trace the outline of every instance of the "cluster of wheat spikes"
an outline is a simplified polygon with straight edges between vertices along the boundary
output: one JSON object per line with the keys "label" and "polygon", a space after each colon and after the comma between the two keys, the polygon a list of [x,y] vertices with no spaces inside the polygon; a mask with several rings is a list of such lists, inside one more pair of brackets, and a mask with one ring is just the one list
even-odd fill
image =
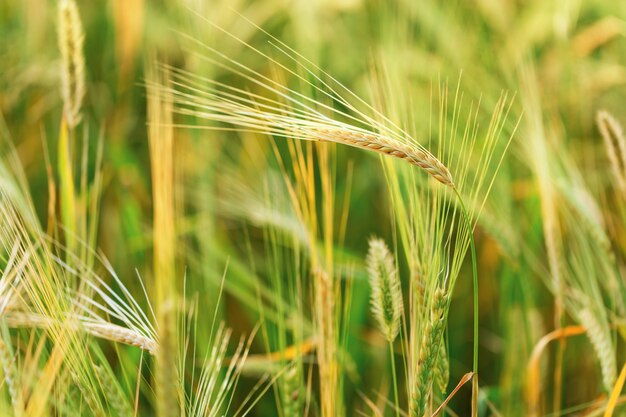
{"label": "cluster of wheat spikes", "polygon": [[[442,86],[439,92],[439,125],[431,141],[448,160],[456,165],[458,175],[456,183],[446,165],[416,141],[411,134],[383,114],[384,102],[370,105],[287,46],[274,38],[276,49],[289,63],[282,63],[232,35],[227,34],[235,41],[269,61],[276,69],[294,77],[322,99],[314,100],[230,58],[213,47],[193,41],[204,53],[201,58],[247,81],[255,90],[237,87],[166,65],[161,66],[163,73],[172,73],[170,85],[150,84],[158,98],[173,101],[175,113],[213,122],[202,128],[256,133],[311,142],[328,142],[360,148],[408,162],[407,167],[417,166],[446,187],[442,188],[415,177],[416,173],[385,162],[385,168],[398,230],[410,270],[409,317],[405,316],[400,282],[396,274],[395,258],[382,241],[372,240],[368,257],[368,268],[372,285],[372,310],[390,346],[396,413],[400,412],[393,342],[404,323],[402,352],[407,368],[408,408],[410,417],[421,417],[434,403],[433,380],[447,381],[444,333],[451,295],[467,250],[471,245],[474,274],[474,348],[472,413],[476,416],[478,392],[477,371],[478,363],[477,270],[472,235],[475,222],[484,204],[510,140],[502,137],[510,102],[505,94],[498,100],[481,146],[477,146],[479,131],[471,115],[479,110],[471,110],[466,127],[459,129],[460,120],[454,120],[452,126],[445,126],[445,111],[449,105],[447,89]],[[331,254],[320,264],[312,243],[307,242],[310,247],[314,286],[314,311],[321,396],[321,415],[327,417],[337,415],[336,361],[338,356],[335,314],[336,287],[330,274]],[[312,217],[311,197],[303,203],[298,192],[292,191],[295,207],[307,229],[309,239],[315,239],[318,218]],[[375,70],[372,80],[373,89],[385,87],[384,75]],[[458,113],[463,104],[458,85],[453,102],[454,114]],[[323,188],[326,169],[320,168]],[[310,189],[304,195],[316,195]]]}

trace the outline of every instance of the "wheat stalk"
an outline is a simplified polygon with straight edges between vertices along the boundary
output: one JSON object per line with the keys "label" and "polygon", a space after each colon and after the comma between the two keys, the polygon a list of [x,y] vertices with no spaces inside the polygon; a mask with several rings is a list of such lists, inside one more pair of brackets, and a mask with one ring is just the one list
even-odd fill
{"label": "wheat stalk", "polygon": [[333,280],[325,270],[318,266],[314,268],[313,273],[314,282],[315,324],[320,342],[317,347],[317,355],[320,380],[324,381],[320,388],[321,416],[326,417],[335,416],[340,393],[337,385],[339,368],[337,363],[335,313],[335,286]]}
{"label": "wheat stalk", "polygon": [[80,112],[85,91],[85,79],[84,70],[85,66],[83,52],[84,34],[77,6],[73,0],[61,0],[59,4],[58,19],[58,38],[62,59],[62,93],[64,101],[64,116],[69,128],[73,128],[80,122],[81,116]]}
{"label": "wheat stalk", "polygon": [[147,67],[148,78],[156,81],[148,85],[148,134],[151,164],[153,200],[154,272],[157,306],[156,316],[159,324],[158,334],[159,344],[156,354],[155,386],[157,417],[173,417],[180,414],[177,389],[178,371],[175,363],[177,334],[176,319],[176,235],[174,223],[176,216],[174,178],[174,134],[172,126],[172,103],[167,97],[157,96],[149,87],[155,83],[169,85],[169,75],[165,72],[158,73],[151,67]]}

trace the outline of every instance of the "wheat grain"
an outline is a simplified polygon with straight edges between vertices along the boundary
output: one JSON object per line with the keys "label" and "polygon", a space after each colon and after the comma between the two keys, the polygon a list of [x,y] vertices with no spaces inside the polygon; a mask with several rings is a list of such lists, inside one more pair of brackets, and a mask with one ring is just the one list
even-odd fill
{"label": "wheat grain", "polygon": [[441,393],[445,393],[448,385],[450,373],[449,365],[449,361],[445,344],[443,340],[442,341],[438,353],[437,363],[436,378],[436,382],[439,389]]}

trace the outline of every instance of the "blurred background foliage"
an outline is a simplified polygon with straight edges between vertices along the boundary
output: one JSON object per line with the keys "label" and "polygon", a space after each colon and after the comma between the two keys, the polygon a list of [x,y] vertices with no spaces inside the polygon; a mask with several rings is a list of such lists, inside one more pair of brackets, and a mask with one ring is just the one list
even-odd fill
{"label": "blurred background foliage", "polygon": [[[453,94],[458,81],[466,102],[480,103],[479,124],[486,125],[496,101],[504,90],[515,96],[502,140],[520,123],[476,232],[480,277],[480,359],[482,415],[525,415],[524,377],[532,349],[544,335],[555,329],[555,294],[546,239],[546,218],[555,213],[566,260],[573,227],[585,220],[569,217],[567,191],[583,190],[596,201],[618,265],[617,280],[621,280],[626,237],[620,225],[624,216],[614,194],[606,153],[594,121],[597,110],[604,108],[626,123],[626,2],[606,0],[419,0],[111,0],[77,1],[85,31],[86,93],[80,134],[94,145],[100,136],[104,142],[101,206],[97,245],[129,288],[140,293],[137,273],[151,290],[152,206],[144,65],[154,59],[227,83],[240,81],[204,58],[200,41],[269,76],[274,68],[204,19],[268,54],[277,54],[256,24],[362,97],[371,100],[370,78],[373,61],[385,68],[393,82],[386,94],[413,119],[401,122],[426,139],[429,134],[432,102],[439,83],[448,83]],[[290,160],[288,145],[282,140],[269,140],[250,134],[176,128],[175,143],[177,252],[179,285],[189,297],[198,297],[198,345],[207,344],[209,319],[215,308],[236,334],[248,334],[262,315],[271,315],[278,294],[271,291],[278,281],[286,285],[299,268],[298,259],[270,226],[300,230],[284,185],[278,155]],[[46,0],[4,0],[0,2],[0,96],[1,132],[16,146],[42,225],[46,222],[48,203],[47,151],[54,162],[62,107],[55,2]],[[387,358],[382,337],[370,330],[369,293],[364,264],[368,238],[375,234],[391,240],[393,227],[385,178],[378,159],[357,149],[333,147],[337,225],[341,224],[343,206],[349,207],[344,242],[336,248],[338,258],[353,269],[346,348],[351,360],[344,389],[346,409],[367,411],[359,392],[381,402],[375,393],[390,380],[381,377]],[[594,402],[603,392],[599,368],[588,339],[568,338],[564,360],[561,410]],[[471,368],[471,281],[465,269],[453,296],[448,329],[452,386]],[[251,415],[275,415],[273,395],[263,397]],[[256,382],[253,370],[241,380],[236,401],[240,401]],[[451,409],[466,410],[470,389],[464,389],[453,399]],[[130,375],[139,358],[131,351],[116,357],[105,347],[113,362],[126,358]],[[548,405],[555,395],[551,378],[546,375],[542,392]],[[261,337],[253,343],[252,354],[277,348],[263,345]],[[310,300],[292,300],[285,292],[281,297],[292,309]],[[543,369],[551,369],[557,349],[545,355]],[[578,321],[570,310],[561,325]],[[217,307],[223,273],[225,293]],[[615,342],[615,350],[623,351],[623,341]]]}

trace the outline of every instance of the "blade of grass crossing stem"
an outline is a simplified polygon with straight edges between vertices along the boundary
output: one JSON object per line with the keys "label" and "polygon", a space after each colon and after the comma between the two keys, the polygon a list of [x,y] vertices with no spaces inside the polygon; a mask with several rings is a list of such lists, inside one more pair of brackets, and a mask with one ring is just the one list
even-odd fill
{"label": "blade of grass crossing stem", "polygon": [[584,326],[569,326],[555,330],[543,336],[534,347],[529,360],[527,371],[527,386],[526,391],[528,407],[528,415],[534,416],[539,415],[539,404],[541,388],[540,363],[541,356],[547,346],[553,341],[565,338],[584,334],[586,330]]}
{"label": "blade of grass crossing stem", "polygon": [[605,409],[604,417],[612,417],[615,408],[619,399],[620,394],[623,388],[626,377],[626,363],[625,363],[615,384],[608,401],[606,411]]}
{"label": "blade of grass crossing stem", "polygon": [[451,399],[455,396],[459,389],[471,379],[476,376],[473,372],[469,372],[464,375],[461,379],[457,385],[443,402],[434,412],[431,417],[435,417],[440,414],[447,405]]}

